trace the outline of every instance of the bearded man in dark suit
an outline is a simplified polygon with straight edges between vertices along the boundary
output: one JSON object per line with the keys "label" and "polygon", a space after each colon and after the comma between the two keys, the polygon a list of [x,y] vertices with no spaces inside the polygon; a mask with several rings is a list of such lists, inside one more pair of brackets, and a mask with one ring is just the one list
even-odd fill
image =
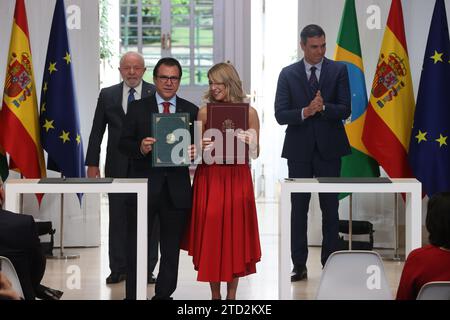
{"label": "bearded man in dark suit", "polygon": [[[107,126],[108,128],[108,137],[105,170],[105,177],[126,178],[130,166],[128,158],[118,150],[118,145],[124,118],[132,101],[151,96],[155,91],[155,86],[142,80],[146,70],[144,58],[138,52],[127,52],[121,57],[119,70],[123,81],[118,84],[102,89],[99,95],[88,146],[85,163],[88,167],[87,173],[90,178],[100,177],[99,164],[101,143]],[[127,215],[125,205],[126,194],[109,194],[109,258],[111,273],[106,280],[107,284],[117,283],[126,279],[126,233]],[[148,270],[149,283],[155,283],[153,272],[158,259],[158,250],[159,228],[156,222],[154,230],[148,231],[151,238],[148,250],[149,259]]]}

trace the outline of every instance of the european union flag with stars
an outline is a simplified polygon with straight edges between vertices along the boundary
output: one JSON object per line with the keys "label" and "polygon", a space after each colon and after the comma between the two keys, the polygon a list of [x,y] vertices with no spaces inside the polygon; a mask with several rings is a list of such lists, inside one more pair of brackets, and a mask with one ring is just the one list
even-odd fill
{"label": "european union flag with stars", "polygon": [[436,0],[427,43],[417,100],[414,123],[410,145],[409,158],[413,171],[418,180],[422,183],[423,191],[430,197],[437,192],[450,191],[450,152],[449,148],[450,120],[450,43],[446,12],[444,0]]}
{"label": "european union flag with stars", "polygon": [[41,138],[43,147],[48,153],[47,169],[61,172],[64,177],[85,177],[84,157],[76,98],[74,87],[72,67],[72,61],[70,53],[67,33],[64,0],[57,0],[53,17],[46,60],[41,95],[40,120]]}

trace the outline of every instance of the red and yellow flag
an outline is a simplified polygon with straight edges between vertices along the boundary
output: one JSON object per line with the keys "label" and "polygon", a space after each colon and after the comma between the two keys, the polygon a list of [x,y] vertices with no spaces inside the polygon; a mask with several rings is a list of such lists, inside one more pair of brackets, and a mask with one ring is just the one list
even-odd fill
{"label": "red and yellow flag", "polygon": [[45,177],[46,173],[43,152],[40,140],[38,109],[30,46],[26,12],[25,7],[24,0],[16,0],[15,10],[9,49],[8,60],[2,105],[0,113],[0,144],[10,156],[10,167],[14,168],[27,178],[38,178]]}
{"label": "red and yellow flag", "polygon": [[407,156],[408,152],[415,107],[412,82],[404,27],[402,8],[400,0],[393,0],[391,6],[372,87],[362,138],[363,142],[370,153],[377,161],[391,178],[412,177],[412,172],[409,165]]}

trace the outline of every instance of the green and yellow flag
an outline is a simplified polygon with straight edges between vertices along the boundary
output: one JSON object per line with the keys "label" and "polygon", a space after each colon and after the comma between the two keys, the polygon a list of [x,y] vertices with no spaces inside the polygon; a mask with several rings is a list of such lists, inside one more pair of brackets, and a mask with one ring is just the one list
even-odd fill
{"label": "green and yellow flag", "polygon": [[[352,149],[352,153],[342,158],[341,173],[341,177],[376,177],[380,176],[378,163],[372,157],[362,142],[362,135],[366,114],[366,110],[368,103],[363,64],[360,44],[358,27],[354,0],[346,0],[340,25],[334,59],[346,64],[348,70],[352,100],[352,112],[351,121],[344,126]],[[340,199],[344,198],[347,194],[341,194]]]}

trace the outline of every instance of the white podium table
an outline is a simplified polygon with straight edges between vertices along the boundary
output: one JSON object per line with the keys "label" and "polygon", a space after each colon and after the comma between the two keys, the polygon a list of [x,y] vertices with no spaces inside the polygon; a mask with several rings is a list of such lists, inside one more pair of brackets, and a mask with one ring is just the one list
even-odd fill
{"label": "white podium table", "polygon": [[9,179],[5,184],[5,209],[14,212],[19,212],[19,194],[48,193],[137,193],[137,273],[136,296],[138,300],[147,300],[147,179],[114,179],[112,183],[47,183],[39,184],[39,179]]}
{"label": "white podium table", "polygon": [[406,193],[405,235],[406,237],[405,252],[407,256],[411,250],[421,247],[422,207],[422,198],[421,183],[415,179],[390,179],[392,183],[320,183],[315,179],[289,179],[281,181],[281,193],[279,199],[279,299],[291,299],[290,265],[291,266],[290,246],[291,232],[290,226],[291,216],[291,193],[381,193]]}

